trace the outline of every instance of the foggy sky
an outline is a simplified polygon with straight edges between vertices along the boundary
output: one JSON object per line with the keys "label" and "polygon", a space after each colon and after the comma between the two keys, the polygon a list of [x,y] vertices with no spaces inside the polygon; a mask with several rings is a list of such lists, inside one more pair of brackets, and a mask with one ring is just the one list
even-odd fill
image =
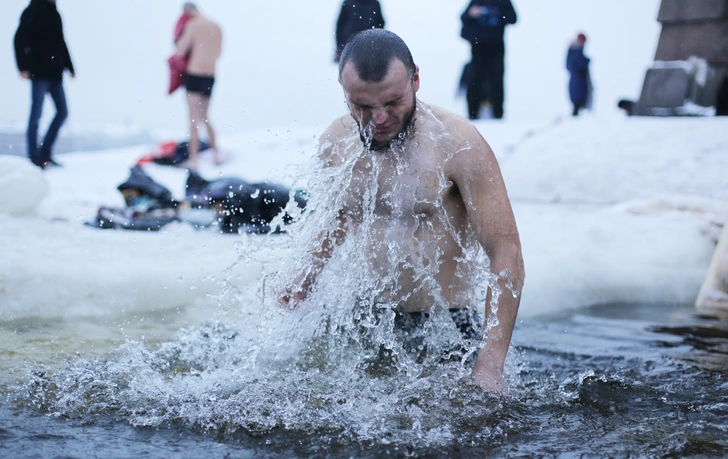
{"label": "foggy sky", "polygon": [[[224,46],[210,115],[221,133],[253,129],[278,129],[299,125],[317,125],[323,130],[332,118],[345,112],[342,92],[336,80],[336,69],[331,59],[334,47],[334,28],[340,2],[336,0],[270,2],[265,0],[200,0],[201,11],[220,23],[224,31]],[[592,58],[592,73],[595,89],[595,112],[601,115],[619,115],[615,102],[621,97],[638,98],[647,65],[653,60],[660,29],[656,19],[660,0],[617,0],[607,3],[595,0],[513,0],[520,21],[506,30],[506,121],[548,120],[559,114],[569,114],[566,71],[564,65],[566,50],[575,33],[583,30],[588,36],[586,53]],[[57,0],[64,23],[66,38],[77,72],[76,80],[66,79],[70,127],[136,124],[156,130],[186,131],[186,108],[181,91],[170,97],[166,95],[167,75],[166,59],[172,52],[172,30],[183,2],[176,0],[127,0],[121,3],[102,0]],[[408,43],[421,70],[422,85],[418,96],[424,101],[465,114],[465,101],[454,96],[462,67],[469,59],[469,44],[460,38],[460,15],[468,2],[464,0],[381,0],[387,28],[399,34]],[[0,4],[0,63],[0,124],[24,127],[29,111],[29,84],[18,78],[11,43],[26,0],[3,0]]]}

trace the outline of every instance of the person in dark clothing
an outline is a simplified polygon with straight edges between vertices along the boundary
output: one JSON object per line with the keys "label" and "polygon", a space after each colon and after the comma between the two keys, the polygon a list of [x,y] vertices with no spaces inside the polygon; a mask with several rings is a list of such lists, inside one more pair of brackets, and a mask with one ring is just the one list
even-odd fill
{"label": "person in dark clothing", "polygon": [[462,23],[462,29],[461,36],[471,43],[471,76],[466,95],[468,107],[468,114],[470,119],[478,119],[481,105],[486,100],[492,104],[493,117],[499,119],[503,117],[504,89],[504,59],[505,55],[504,34],[506,25],[515,24],[517,20],[517,15],[510,0],[471,0],[470,4],[461,17]]}
{"label": "person in dark clothing", "polygon": [[566,67],[570,74],[569,89],[570,99],[573,105],[573,110],[572,115],[577,116],[580,110],[587,107],[591,94],[591,82],[589,72],[589,65],[590,59],[584,55],[584,45],[586,41],[586,37],[584,33],[579,33],[576,39],[570,46],[567,53]]}
{"label": "person in dark clothing", "polygon": [[[31,81],[31,107],[27,133],[28,156],[33,163],[42,168],[60,165],[52,159],[52,148],[61,127],[68,115],[65,93],[62,84],[63,72],[68,69],[74,78],[75,72],[64,37],[61,17],[57,10],[55,0],[32,0],[22,14],[14,39],[16,62],[21,77]],[[41,144],[38,144],[38,126],[46,93],[50,94],[56,106],[56,113]]]}
{"label": "person in dark clothing", "polygon": [[384,29],[385,23],[381,10],[381,6],[378,0],[344,0],[336,25],[336,50],[334,60],[337,64],[340,58],[341,52],[349,38],[356,33],[365,30],[375,28]]}

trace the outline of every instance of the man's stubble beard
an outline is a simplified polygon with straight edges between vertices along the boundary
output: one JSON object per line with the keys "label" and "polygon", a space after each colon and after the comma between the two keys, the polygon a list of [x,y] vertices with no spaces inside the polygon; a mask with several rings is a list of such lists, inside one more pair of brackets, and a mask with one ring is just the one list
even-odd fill
{"label": "man's stubble beard", "polygon": [[413,102],[412,107],[408,114],[405,116],[403,126],[394,138],[388,141],[376,141],[372,136],[369,141],[367,139],[363,133],[362,127],[358,121],[356,122],[359,128],[360,138],[365,147],[369,150],[374,151],[387,151],[392,150],[404,144],[408,137],[414,133],[415,115],[417,104],[417,98],[413,96]]}

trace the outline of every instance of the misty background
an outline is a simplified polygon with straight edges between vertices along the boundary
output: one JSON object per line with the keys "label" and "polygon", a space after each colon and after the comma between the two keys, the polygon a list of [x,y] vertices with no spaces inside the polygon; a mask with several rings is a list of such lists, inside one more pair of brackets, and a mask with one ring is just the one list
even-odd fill
{"label": "misty background", "polygon": [[[269,2],[265,0],[198,0],[201,12],[221,24],[224,34],[224,45],[210,114],[220,133],[315,126],[323,130],[333,118],[345,112],[343,96],[336,79],[336,67],[333,62],[335,22],[342,2],[335,0]],[[148,132],[160,136],[184,137],[186,133],[186,104],[181,90],[169,97],[167,59],[173,51],[172,30],[182,10],[180,0],[127,0],[121,3],[101,0],[57,0],[57,5],[63,19],[66,39],[77,73],[76,79],[65,78],[70,117],[61,132]],[[618,98],[638,98],[646,69],[653,60],[660,29],[657,17],[660,0],[615,0],[607,3],[594,0],[512,0],[518,14],[518,24],[506,28],[506,83],[505,122],[535,123],[569,113],[565,59],[567,47],[579,30],[587,34],[586,54],[592,58],[591,70],[595,88],[593,112],[601,117],[623,116],[616,106]],[[464,97],[455,97],[462,67],[469,61],[470,45],[460,37],[460,16],[469,2],[434,0],[381,0],[386,27],[401,36],[408,44],[421,71],[420,100],[466,115]],[[29,110],[29,84],[18,76],[11,43],[21,14],[29,0],[3,0],[0,4],[0,86],[0,131],[24,132]],[[43,119],[46,123],[52,115],[53,108],[48,99]]]}

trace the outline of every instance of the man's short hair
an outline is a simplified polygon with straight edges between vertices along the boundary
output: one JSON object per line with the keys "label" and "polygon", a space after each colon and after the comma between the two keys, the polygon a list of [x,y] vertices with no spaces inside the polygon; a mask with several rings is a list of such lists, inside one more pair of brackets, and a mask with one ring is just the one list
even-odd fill
{"label": "man's short hair", "polygon": [[367,29],[352,36],[347,42],[342,52],[339,64],[339,75],[340,77],[346,64],[350,61],[354,66],[359,76],[363,81],[374,82],[382,81],[388,73],[389,67],[393,59],[398,59],[403,63],[411,79],[415,73],[415,65],[410,50],[402,39],[391,31],[380,29]]}
{"label": "man's short hair", "polygon": [[198,10],[197,6],[192,2],[185,2],[183,5],[183,11],[190,12],[197,12]]}

